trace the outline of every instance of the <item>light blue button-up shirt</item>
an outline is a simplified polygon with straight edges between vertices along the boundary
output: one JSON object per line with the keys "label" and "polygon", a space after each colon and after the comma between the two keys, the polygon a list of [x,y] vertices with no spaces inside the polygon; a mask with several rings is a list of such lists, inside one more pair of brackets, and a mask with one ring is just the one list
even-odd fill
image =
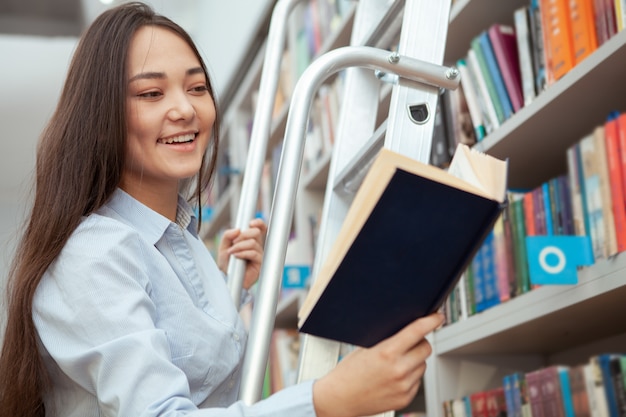
{"label": "light blue button-up shirt", "polygon": [[58,257],[47,270],[36,292],[33,310],[35,324],[41,343],[41,352],[52,379],[52,390],[44,397],[48,415],[63,417],[225,416],[314,417],[311,381],[297,385],[252,406],[237,402],[242,360],[246,341],[246,332],[237,310],[233,305],[222,274],[196,232],[198,222],[183,199],[179,199],[177,222],[172,222],[139,202],[121,190],[117,190],[109,202],[95,213],[85,218],[74,232]]}

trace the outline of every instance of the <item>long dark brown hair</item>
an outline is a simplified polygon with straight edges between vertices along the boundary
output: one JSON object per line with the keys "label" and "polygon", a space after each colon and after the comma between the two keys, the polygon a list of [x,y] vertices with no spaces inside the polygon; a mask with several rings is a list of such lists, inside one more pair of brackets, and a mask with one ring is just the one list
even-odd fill
{"label": "long dark brown hair", "polygon": [[[37,287],[44,273],[59,253],[81,220],[102,206],[110,197],[119,184],[125,160],[126,132],[127,54],[132,37],[139,28],[148,25],[165,28],[177,34],[189,44],[204,69],[210,94],[217,104],[206,67],[190,36],[180,26],[141,3],[127,3],[104,12],[94,21],[81,38],[75,51],[56,110],[41,136],[37,151],[35,185],[32,209],[10,270],[7,290],[8,302],[8,319],[0,359],[0,416],[23,417],[45,416],[43,396],[50,387],[50,381],[38,349],[38,338],[32,316],[33,299]],[[219,112],[214,126],[212,145],[204,159],[200,172],[190,183],[188,199],[198,205],[202,200],[202,193],[208,186],[215,167],[219,133]]]}

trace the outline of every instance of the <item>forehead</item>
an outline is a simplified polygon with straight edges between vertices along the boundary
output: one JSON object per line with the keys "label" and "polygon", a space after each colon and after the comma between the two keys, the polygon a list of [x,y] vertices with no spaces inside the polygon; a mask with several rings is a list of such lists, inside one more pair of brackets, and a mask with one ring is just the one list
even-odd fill
{"label": "forehead", "polygon": [[143,26],[136,31],[131,41],[128,53],[128,70],[131,76],[140,72],[151,71],[161,71],[174,70],[178,68],[185,70],[192,67],[200,66],[199,60],[187,42],[176,33],[168,29],[156,26]]}

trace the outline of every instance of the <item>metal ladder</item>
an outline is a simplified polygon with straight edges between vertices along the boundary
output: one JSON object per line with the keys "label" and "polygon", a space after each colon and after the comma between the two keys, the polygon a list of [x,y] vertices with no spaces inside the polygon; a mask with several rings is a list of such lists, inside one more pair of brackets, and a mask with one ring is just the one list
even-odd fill
{"label": "metal ladder", "polygon": [[[328,52],[317,59],[306,69],[296,84],[290,104],[282,153],[267,234],[264,258],[251,322],[249,339],[244,362],[240,398],[249,404],[260,400],[279,293],[302,160],[309,112],[317,90],[329,76],[346,69],[344,95],[326,189],[313,272],[313,278],[324,260],[340,228],[351,201],[369,164],[382,146],[424,162],[429,160],[436,105],[441,88],[455,89],[459,84],[458,70],[442,66],[450,7],[450,0],[360,0],[356,12],[351,45]],[[264,158],[278,76],[279,59],[283,48],[287,16],[299,0],[278,0],[272,17],[264,66],[261,80],[259,110],[255,118],[237,218],[236,227],[245,227],[253,215],[259,188],[258,182]],[[337,363],[341,347],[339,343],[304,335],[300,357],[299,380],[316,378],[330,371]],[[375,130],[382,79],[393,84],[387,121]],[[233,259],[229,265],[229,284],[234,301],[239,303],[245,263]],[[390,52],[380,48],[387,45],[399,30],[398,52]]]}

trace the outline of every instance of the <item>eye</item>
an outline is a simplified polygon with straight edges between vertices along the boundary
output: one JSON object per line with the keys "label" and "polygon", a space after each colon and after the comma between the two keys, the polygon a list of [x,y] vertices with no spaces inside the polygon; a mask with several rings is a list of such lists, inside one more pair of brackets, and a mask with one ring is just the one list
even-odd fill
{"label": "eye", "polygon": [[143,98],[156,98],[161,96],[163,94],[159,91],[150,91],[146,92],[138,93],[137,96]]}
{"label": "eye", "polygon": [[204,85],[199,85],[191,88],[190,91],[197,93],[203,93],[208,91],[208,87],[207,86],[203,84]]}

